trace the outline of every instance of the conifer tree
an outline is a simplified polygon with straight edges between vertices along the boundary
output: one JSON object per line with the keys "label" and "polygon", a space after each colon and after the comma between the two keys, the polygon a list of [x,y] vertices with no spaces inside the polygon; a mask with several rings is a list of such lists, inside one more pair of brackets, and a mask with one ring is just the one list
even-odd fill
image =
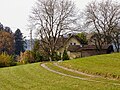
{"label": "conifer tree", "polygon": [[64,50],[62,59],[65,60],[69,60],[69,57],[66,50]]}
{"label": "conifer tree", "polygon": [[15,53],[16,55],[20,55],[20,52],[24,52],[25,50],[25,43],[24,38],[20,30],[21,29],[17,29],[15,32],[14,36],[15,38]]}

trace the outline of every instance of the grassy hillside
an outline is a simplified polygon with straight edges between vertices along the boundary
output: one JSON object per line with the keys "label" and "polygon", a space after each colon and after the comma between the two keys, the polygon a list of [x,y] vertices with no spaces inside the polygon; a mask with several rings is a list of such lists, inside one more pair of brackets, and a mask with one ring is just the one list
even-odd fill
{"label": "grassy hillside", "polygon": [[40,63],[34,63],[36,64],[31,64],[16,66],[14,67],[0,68],[0,90],[99,90],[119,90],[120,86],[117,86],[108,84],[92,82],[76,79],[69,77],[64,76],[53,73],[49,71],[48,71],[40,66]]}
{"label": "grassy hillside", "polygon": [[83,58],[76,59],[72,60],[65,61],[60,63],[59,64],[68,68],[74,69],[80,71],[91,74],[101,75],[102,76],[112,78],[120,79],[120,53],[113,53],[115,54],[102,55],[94,56]]}

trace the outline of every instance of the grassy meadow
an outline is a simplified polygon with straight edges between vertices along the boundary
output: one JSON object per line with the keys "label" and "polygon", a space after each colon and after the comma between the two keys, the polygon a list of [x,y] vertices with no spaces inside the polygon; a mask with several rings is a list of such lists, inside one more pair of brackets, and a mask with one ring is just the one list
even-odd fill
{"label": "grassy meadow", "polygon": [[100,55],[88,57],[75,59],[74,60],[70,60],[59,63],[61,65],[65,67],[70,68],[75,70],[80,71],[91,74],[98,75],[105,77],[117,79],[120,79],[120,53],[114,53],[112,54]]}
{"label": "grassy meadow", "polygon": [[0,90],[99,90],[119,90],[120,86],[113,85],[101,83],[92,82],[76,79],[69,77],[64,76],[53,73],[45,69],[40,66],[40,63],[36,63],[34,64],[30,64],[17,66],[4,68],[0,68]]}
{"label": "grassy meadow", "polygon": [[[119,81],[120,69],[120,54],[117,53],[117,54],[92,56],[92,57],[81,58],[67,61],[61,62],[59,64],[65,67],[80,71],[86,72],[86,73],[102,75],[107,77],[111,77],[112,78],[113,76],[118,80],[112,81],[106,79],[96,78],[89,78],[88,76],[80,75],[77,74],[72,72],[61,69],[51,63],[47,63],[46,65],[50,68],[57,71],[64,73],[69,75],[76,76],[83,78],[87,78],[89,79],[101,81],[102,82],[97,82],[84,80],[76,79],[71,77],[65,76],[64,76],[51,72],[40,66],[41,63],[37,63],[22,65],[12,67],[0,68],[0,90],[120,90],[120,85],[117,85],[111,84],[108,82],[115,83],[120,83]],[[103,82],[107,82],[108,83],[103,83]]]}

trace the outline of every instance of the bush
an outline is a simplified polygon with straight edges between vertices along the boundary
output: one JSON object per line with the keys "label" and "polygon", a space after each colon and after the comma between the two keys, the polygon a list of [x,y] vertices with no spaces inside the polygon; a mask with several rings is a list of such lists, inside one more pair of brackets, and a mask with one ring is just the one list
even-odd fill
{"label": "bush", "polygon": [[55,52],[53,56],[54,61],[62,60],[61,59],[61,55],[57,54],[57,52]]}
{"label": "bush", "polygon": [[0,53],[0,67],[2,67],[15,66],[16,64],[16,62],[14,60],[14,56],[6,54],[4,51],[1,55]]}
{"label": "bush", "polygon": [[38,52],[34,52],[35,63],[36,62],[41,62],[43,59],[42,54],[41,56],[40,52],[36,51]]}
{"label": "bush", "polygon": [[22,64],[30,63],[39,62],[43,60],[43,58],[41,54],[37,51],[38,52],[29,51],[25,51],[23,54],[22,52],[18,58],[18,61]]}
{"label": "bush", "polygon": [[49,61],[49,57],[46,55],[41,56],[43,57],[42,60],[43,61]]}
{"label": "bush", "polygon": [[25,51],[23,54],[22,51],[19,57],[18,56],[18,61],[22,64],[31,63],[35,62],[34,56],[32,51]]}
{"label": "bush", "polygon": [[66,50],[64,50],[62,60],[69,60],[69,57]]}

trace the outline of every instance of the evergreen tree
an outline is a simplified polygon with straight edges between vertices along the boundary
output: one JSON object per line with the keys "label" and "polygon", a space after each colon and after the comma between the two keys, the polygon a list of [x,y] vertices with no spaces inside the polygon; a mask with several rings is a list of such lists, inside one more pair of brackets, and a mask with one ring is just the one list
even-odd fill
{"label": "evergreen tree", "polygon": [[81,44],[85,45],[86,44],[88,43],[87,38],[85,34],[86,33],[78,33],[77,35],[81,40]]}
{"label": "evergreen tree", "polygon": [[34,43],[33,50],[35,52],[39,51],[40,45],[40,44],[39,40],[36,39]]}
{"label": "evergreen tree", "polygon": [[34,43],[33,50],[33,54],[35,61],[35,62],[39,62],[42,61],[43,58],[41,54],[40,53],[39,48],[40,50],[40,44],[39,40],[36,39]]}
{"label": "evergreen tree", "polygon": [[65,60],[69,60],[69,57],[66,50],[64,50],[62,59]]}
{"label": "evergreen tree", "polygon": [[12,31],[10,27],[5,27],[4,31],[5,31],[12,34]]}
{"label": "evergreen tree", "polygon": [[0,23],[0,31],[4,29],[3,26],[4,25]]}
{"label": "evergreen tree", "polygon": [[17,29],[15,32],[14,36],[15,38],[15,53],[16,55],[20,55],[20,52],[24,52],[25,50],[25,42],[22,34],[20,30],[21,29]]}

